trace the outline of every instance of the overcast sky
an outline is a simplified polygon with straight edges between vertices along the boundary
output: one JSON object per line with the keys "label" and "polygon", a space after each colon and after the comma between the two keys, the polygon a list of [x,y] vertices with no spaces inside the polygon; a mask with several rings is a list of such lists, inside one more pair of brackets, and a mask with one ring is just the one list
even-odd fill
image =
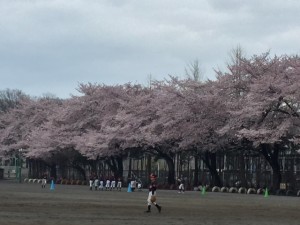
{"label": "overcast sky", "polygon": [[150,73],[154,79],[162,80],[170,75],[185,77],[184,69],[191,62],[198,59],[205,78],[215,79],[213,68],[225,69],[225,63],[229,61],[229,52],[239,44],[247,55],[260,54],[269,50],[274,54],[300,54],[300,0],[253,0],[249,1],[237,0],[0,0],[0,90],[7,89],[19,89],[32,96],[39,96],[50,93],[62,98],[68,98],[72,94],[78,95],[76,89],[79,83],[102,83],[110,85],[127,83],[128,82],[146,84]]}

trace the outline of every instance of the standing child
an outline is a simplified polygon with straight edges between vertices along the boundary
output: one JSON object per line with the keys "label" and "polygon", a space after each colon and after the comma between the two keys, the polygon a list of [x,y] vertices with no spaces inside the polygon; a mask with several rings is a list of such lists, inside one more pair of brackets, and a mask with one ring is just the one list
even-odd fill
{"label": "standing child", "polygon": [[152,173],[150,176],[151,183],[150,184],[149,188],[149,192],[147,201],[148,205],[147,211],[144,212],[149,213],[151,212],[151,204],[154,204],[158,210],[159,214],[161,211],[162,207],[157,204],[156,201],[156,193],[157,187],[156,180],[157,176]]}
{"label": "standing child", "polygon": [[121,191],[122,185],[122,183],[121,178],[118,178],[117,186],[117,190]]}
{"label": "standing child", "polygon": [[46,186],[47,180],[47,176],[45,173],[42,179],[42,188],[45,188]]}
{"label": "standing child", "polygon": [[139,182],[138,181],[137,186],[138,191],[142,191],[142,184]]}
{"label": "standing child", "polygon": [[104,179],[102,176],[100,179],[99,190],[102,190],[103,192],[104,188]]}
{"label": "standing child", "polygon": [[103,191],[104,189],[104,179],[102,176],[100,179],[99,191]]}
{"label": "standing child", "polygon": [[110,181],[108,177],[106,181],[106,185],[105,188],[106,186],[106,191],[110,190]]}
{"label": "standing child", "polygon": [[95,190],[97,190],[99,185],[99,180],[97,175],[95,178],[94,184]]}
{"label": "standing child", "polygon": [[116,182],[114,176],[111,180],[111,191],[115,190],[116,184]]}
{"label": "standing child", "polygon": [[92,191],[94,183],[94,179],[93,176],[90,176],[89,183],[89,187],[91,191]]}
{"label": "standing child", "polygon": [[132,192],[133,191],[134,192],[136,188],[136,180],[132,180],[130,184]]}

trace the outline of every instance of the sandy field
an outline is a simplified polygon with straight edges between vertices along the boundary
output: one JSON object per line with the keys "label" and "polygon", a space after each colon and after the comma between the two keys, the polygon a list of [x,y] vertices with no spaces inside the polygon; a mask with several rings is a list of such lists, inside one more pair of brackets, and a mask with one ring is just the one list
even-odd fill
{"label": "sandy field", "polygon": [[56,185],[54,190],[50,190],[49,183],[44,190],[39,184],[32,184],[24,183],[20,184],[14,181],[0,180],[0,225],[88,225],[92,224],[119,225],[149,225],[159,224],[180,225],[190,224],[197,225],[268,225],[300,225],[300,198],[296,197],[270,196],[266,198],[261,195],[252,195],[232,193],[214,193],[208,192],[204,195],[199,192],[190,191],[183,194],[179,194],[175,191],[163,190],[158,190],[157,202],[163,207],[160,215],[154,206],[151,213],[145,213],[146,208],[147,190],[136,192],[127,192],[127,188],[123,188],[122,192],[112,191],[90,191],[88,186],[66,185]]}

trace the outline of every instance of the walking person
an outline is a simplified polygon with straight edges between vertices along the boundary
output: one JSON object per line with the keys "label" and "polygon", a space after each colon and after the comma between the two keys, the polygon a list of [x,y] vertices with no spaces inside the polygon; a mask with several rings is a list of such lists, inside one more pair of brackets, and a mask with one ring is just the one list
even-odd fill
{"label": "walking person", "polygon": [[185,181],[183,177],[181,175],[181,178],[178,178],[179,185],[179,189],[178,193],[180,193],[184,194],[185,188],[185,184],[184,186],[185,182]]}
{"label": "walking person", "polygon": [[159,213],[161,212],[162,207],[157,204],[156,200],[156,193],[157,187],[156,180],[157,176],[156,175],[152,173],[150,176],[151,183],[150,183],[148,196],[147,201],[147,211],[144,212],[149,213],[151,212],[151,206],[152,204],[157,208]]}

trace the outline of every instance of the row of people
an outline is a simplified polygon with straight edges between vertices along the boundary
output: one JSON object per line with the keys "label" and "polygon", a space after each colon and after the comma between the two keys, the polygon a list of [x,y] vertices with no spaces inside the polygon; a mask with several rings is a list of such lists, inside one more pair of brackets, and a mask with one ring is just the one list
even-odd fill
{"label": "row of people", "polygon": [[105,183],[103,178],[99,180],[96,176],[95,178],[91,177],[89,181],[89,186],[90,190],[94,190],[92,189],[99,190],[109,190],[111,191],[117,189],[115,190],[121,191],[122,186],[122,182],[120,178],[119,177],[117,183],[115,179],[107,179]]}

